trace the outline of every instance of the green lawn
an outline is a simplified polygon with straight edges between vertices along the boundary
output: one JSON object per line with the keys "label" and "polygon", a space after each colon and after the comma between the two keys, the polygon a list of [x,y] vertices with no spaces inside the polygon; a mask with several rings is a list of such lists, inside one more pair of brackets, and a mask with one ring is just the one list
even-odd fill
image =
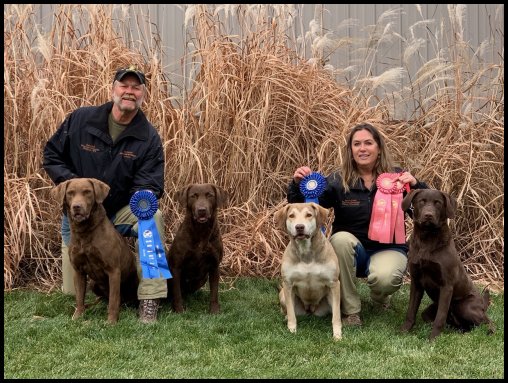
{"label": "green lawn", "polygon": [[[408,334],[401,334],[398,330],[404,319],[408,301],[409,286],[404,286],[392,299],[392,309],[386,312],[373,308],[368,299],[368,288],[361,282],[363,327],[343,327],[343,340],[336,342],[332,341],[331,318],[299,317],[297,334],[290,333],[278,306],[277,281],[242,277],[231,284],[222,284],[220,292],[221,315],[208,315],[208,290],[202,290],[186,300],[187,311],[179,315],[171,312],[169,303],[165,302],[159,312],[159,322],[153,326],[138,323],[136,307],[122,306],[118,324],[114,326],[106,324],[107,307],[103,302],[89,309],[81,320],[72,321],[74,298],[60,293],[43,294],[31,291],[4,292],[4,378],[504,378],[504,293],[492,295],[493,301],[488,313],[498,328],[494,335],[488,336],[485,325],[462,335],[448,328],[433,342],[429,342],[430,324],[423,323],[419,315],[414,329]],[[420,312],[429,302],[425,296]]]}

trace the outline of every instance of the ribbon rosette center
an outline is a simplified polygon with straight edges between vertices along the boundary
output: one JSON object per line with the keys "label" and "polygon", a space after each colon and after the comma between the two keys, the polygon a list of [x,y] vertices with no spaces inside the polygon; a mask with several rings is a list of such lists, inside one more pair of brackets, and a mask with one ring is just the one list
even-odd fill
{"label": "ribbon rosette center", "polygon": [[317,184],[316,180],[310,180],[308,181],[306,186],[307,190],[311,190],[311,191],[316,189],[318,186],[318,182]]}
{"label": "ribbon rosette center", "polygon": [[307,176],[302,179],[300,183],[300,190],[304,197],[306,202],[314,202],[319,204],[318,198],[323,192],[327,185],[327,182],[325,177],[319,173],[313,172]]}

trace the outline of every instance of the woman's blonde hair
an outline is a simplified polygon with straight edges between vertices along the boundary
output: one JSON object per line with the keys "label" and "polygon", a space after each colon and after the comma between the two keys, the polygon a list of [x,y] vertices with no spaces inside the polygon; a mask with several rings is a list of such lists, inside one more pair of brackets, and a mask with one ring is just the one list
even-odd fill
{"label": "woman's blonde hair", "polygon": [[366,130],[370,132],[378,146],[380,151],[374,167],[374,175],[376,179],[381,174],[387,172],[394,172],[394,163],[392,157],[387,149],[383,138],[377,129],[369,123],[363,123],[353,127],[348,137],[345,152],[345,160],[342,164],[342,179],[344,190],[349,193],[349,187],[354,185],[359,181],[360,177],[357,166],[352,154],[352,141],[355,133],[362,130]]}

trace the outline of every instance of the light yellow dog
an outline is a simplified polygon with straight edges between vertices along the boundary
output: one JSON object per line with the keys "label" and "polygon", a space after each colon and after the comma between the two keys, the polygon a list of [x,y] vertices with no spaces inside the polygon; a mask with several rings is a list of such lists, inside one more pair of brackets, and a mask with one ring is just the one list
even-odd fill
{"label": "light yellow dog", "polygon": [[282,311],[286,314],[288,329],[294,333],[297,328],[296,315],[312,314],[318,316],[323,316],[331,312],[332,318],[333,339],[340,340],[342,336],[342,328],[340,308],[340,289],[338,260],[333,248],[321,230],[327,218],[328,210],[313,202],[288,204],[275,213],[274,220],[276,226],[289,234],[290,241],[284,252],[281,264],[282,286],[279,296]]}

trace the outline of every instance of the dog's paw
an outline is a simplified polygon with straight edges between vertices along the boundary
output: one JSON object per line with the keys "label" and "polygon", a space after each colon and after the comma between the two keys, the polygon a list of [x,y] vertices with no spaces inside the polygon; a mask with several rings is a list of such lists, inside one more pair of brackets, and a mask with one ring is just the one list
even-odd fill
{"label": "dog's paw", "polygon": [[173,312],[178,313],[183,313],[185,311],[183,305],[178,304],[178,305],[173,304],[172,307]]}
{"label": "dog's paw", "polygon": [[82,316],[84,313],[84,308],[76,308],[74,313],[72,317],[72,320],[75,320]]}
{"label": "dog's paw", "polygon": [[338,341],[342,339],[342,335],[340,330],[338,333],[334,333],[333,336],[334,341]]}
{"label": "dog's paw", "polygon": [[436,337],[440,335],[441,331],[436,329],[433,329],[431,332],[430,336],[429,337],[429,341],[431,341],[432,342]]}
{"label": "dog's paw", "polygon": [[408,332],[413,327],[414,323],[406,322],[400,327],[400,331],[403,332]]}
{"label": "dog's paw", "polygon": [[217,304],[210,304],[210,306],[209,310],[210,314],[216,314],[220,313],[220,306],[217,302]]}

